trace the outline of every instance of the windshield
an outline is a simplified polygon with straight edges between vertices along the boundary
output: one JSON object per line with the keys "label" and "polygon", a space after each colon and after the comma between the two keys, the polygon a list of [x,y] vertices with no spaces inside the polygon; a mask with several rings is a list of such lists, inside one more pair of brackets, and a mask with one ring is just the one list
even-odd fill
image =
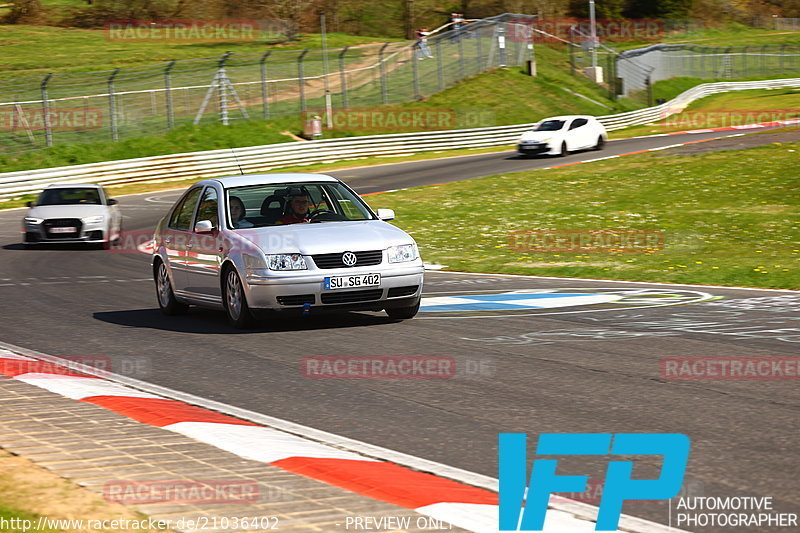
{"label": "windshield", "polygon": [[57,188],[44,190],[37,201],[37,205],[62,205],[85,204],[92,204],[99,205],[102,203],[100,197],[99,190],[95,188],[79,187],[74,188]]}
{"label": "windshield", "polygon": [[240,187],[227,189],[227,223],[230,228],[237,229],[304,223],[368,220],[374,218],[369,209],[360,198],[341,183],[333,182],[322,182],[318,183],[286,183]]}
{"label": "windshield", "polygon": [[546,120],[539,124],[534,131],[555,131],[560,130],[564,126],[565,122],[564,120]]}

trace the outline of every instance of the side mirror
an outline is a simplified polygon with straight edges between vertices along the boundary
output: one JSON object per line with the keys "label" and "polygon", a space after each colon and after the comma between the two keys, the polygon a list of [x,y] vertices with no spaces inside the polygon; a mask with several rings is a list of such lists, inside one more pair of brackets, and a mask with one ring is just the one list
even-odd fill
{"label": "side mirror", "polygon": [[212,222],[209,220],[198,221],[195,225],[194,230],[197,233],[211,233],[214,228]]}
{"label": "side mirror", "polygon": [[376,213],[379,219],[382,220],[387,221],[395,219],[395,212],[391,209],[378,209]]}
{"label": "side mirror", "polygon": [[34,205],[35,204],[31,201],[27,201],[25,204],[28,208],[32,208]]}
{"label": "side mirror", "polygon": [[114,199],[108,199],[108,204],[109,206],[118,205],[118,200]]}

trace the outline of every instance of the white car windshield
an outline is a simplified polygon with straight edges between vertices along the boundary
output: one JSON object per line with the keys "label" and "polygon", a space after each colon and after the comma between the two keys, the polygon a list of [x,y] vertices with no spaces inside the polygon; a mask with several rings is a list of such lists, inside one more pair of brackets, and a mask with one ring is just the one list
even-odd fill
{"label": "white car windshield", "polygon": [[565,121],[563,120],[546,120],[541,123],[536,127],[534,131],[558,131],[564,127]]}
{"label": "white car windshield", "polygon": [[227,189],[228,222],[229,228],[238,229],[304,223],[368,220],[374,218],[366,204],[346,187],[338,182],[311,182],[309,183],[287,183],[239,187]]}
{"label": "white car windshield", "polygon": [[62,205],[85,204],[92,204],[97,205],[102,204],[98,189],[94,188],[77,188],[57,188],[44,190],[37,201],[37,205]]}

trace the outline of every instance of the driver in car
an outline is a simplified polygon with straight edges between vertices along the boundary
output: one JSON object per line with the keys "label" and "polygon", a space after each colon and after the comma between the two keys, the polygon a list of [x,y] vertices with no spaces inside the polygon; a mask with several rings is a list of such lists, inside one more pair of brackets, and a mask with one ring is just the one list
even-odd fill
{"label": "driver in car", "polygon": [[309,210],[310,202],[309,197],[305,194],[298,194],[290,197],[288,207],[288,213],[275,222],[279,225],[286,224],[305,223],[309,222]]}

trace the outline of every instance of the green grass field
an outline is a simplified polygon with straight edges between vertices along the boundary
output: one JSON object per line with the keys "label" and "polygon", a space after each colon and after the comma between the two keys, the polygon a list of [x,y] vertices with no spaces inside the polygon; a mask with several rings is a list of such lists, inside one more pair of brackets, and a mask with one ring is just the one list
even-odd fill
{"label": "green grass field", "polygon": [[[206,43],[184,42],[133,42],[109,40],[105,29],[85,29],[44,26],[0,25],[0,42],[3,52],[3,68],[0,72],[0,80],[33,76],[43,76],[49,73],[80,72],[111,70],[115,68],[150,65],[174,59],[188,59],[220,56],[228,51],[240,53],[260,53],[267,49],[280,50],[310,49],[321,48],[321,38],[319,34],[303,34],[298,41],[267,45],[257,42],[216,42]],[[385,39],[332,33],[327,35],[327,43],[330,48],[389,41]]]}
{"label": "green grass field", "polygon": [[[796,289],[800,288],[800,177],[796,169],[800,143],[771,145],[747,150],[680,156],[664,152],[645,154],[551,170],[536,170],[389,193],[368,198],[374,208],[393,208],[397,214],[396,224],[412,234],[420,245],[424,260],[458,271],[483,272]],[[664,248],[637,253],[564,251],[560,252],[514,251],[510,247],[510,232],[527,230],[563,231],[568,230],[639,230],[663,232]]]}

